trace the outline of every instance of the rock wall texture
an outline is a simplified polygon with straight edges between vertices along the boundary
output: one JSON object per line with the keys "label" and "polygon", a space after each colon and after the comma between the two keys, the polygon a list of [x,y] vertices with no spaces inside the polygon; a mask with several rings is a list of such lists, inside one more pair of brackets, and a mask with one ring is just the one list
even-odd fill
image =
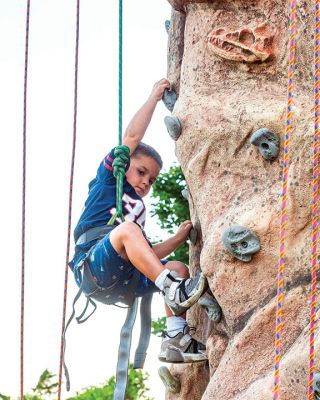
{"label": "rock wall texture", "polygon": [[[190,264],[193,272],[200,266],[206,275],[212,292],[222,308],[223,317],[220,323],[209,321],[203,309],[197,305],[188,314],[189,324],[197,327],[197,338],[207,344],[209,363],[195,366],[172,366],[172,373],[181,377],[182,387],[180,394],[168,394],[167,399],[240,400],[272,399],[274,352],[275,313],[279,243],[280,200],[284,134],[286,118],[289,27],[289,2],[282,0],[233,0],[199,1],[169,0],[173,8],[169,33],[168,76],[179,95],[172,114],[180,119],[183,132],[176,142],[176,154],[181,163],[190,194],[189,200],[193,223],[198,229],[200,240],[192,247]],[[312,173],[313,95],[313,3],[297,0],[296,64],[293,115],[294,130],[292,135],[288,187],[286,252],[280,399],[285,400],[301,400],[307,397],[308,365],[308,333],[310,294]],[[232,256],[225,248],[221,238],[226,229],[235,225],[247,227],[257,235],[261,244],[261,250],[255,254],[250,262],[243,262]],[[257,148],[250,143],[250,136],[260,128],[266,128],[280,136],[280,155],[273,161],[264,159]],[[320,337],[317,331],[316,346],[319,350]]]}

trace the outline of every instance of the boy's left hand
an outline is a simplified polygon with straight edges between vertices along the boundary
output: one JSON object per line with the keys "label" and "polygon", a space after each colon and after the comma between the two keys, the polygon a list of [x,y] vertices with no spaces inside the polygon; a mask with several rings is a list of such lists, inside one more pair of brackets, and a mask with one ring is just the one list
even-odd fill
{"label": "boy's left hand", "polygon": [[181,244],[185,242],[187,240],[189,233],[193,226],[191,221],[190,220],[186,220],[180,225],[175,235],[175,237]]}
{"label": "boy's left hand", "polygon": [[150,95],[150,99],[154,99],[155,101],[159,101],[162,99],[165,89],[170,89],[171,84],[170,83],[167,79],[164,78],[154,84],[152,91]]}

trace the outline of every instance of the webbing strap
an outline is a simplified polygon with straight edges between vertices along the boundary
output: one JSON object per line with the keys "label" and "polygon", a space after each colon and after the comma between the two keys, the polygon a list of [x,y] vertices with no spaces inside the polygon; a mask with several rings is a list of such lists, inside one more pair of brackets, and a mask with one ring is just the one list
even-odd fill
{"label": "webbing strap", "polygon": [[149,345],[150,340],[151,328],[151,304],[153,295],[152,293],[145,296],[141,299],[140,308],[140,319],[141,323],[140,332],[140,337],[138,345],[135,353],[134,364],[134,369],[138,369],[143,368],[146,357],[147,349]]}
{"label": "webbing strap", "polygon": [[[68,369],[65,362],[66,340],[66,333],[67,329],[75,316],[75,306],[83,291],[83,286],[84,280],[82,279],[79,289],[73,301],[72,306],[72,313],[67,322],[65,326],[64,330],[62,334],[63,349],[62,354],[62,363],[65,375],[66,381],[66,388],[68,392],[70,389],[70,378],[69,374]],[[86,321],[95,311],[97,307],[95,303],[89,298],[87,298],[86,306],[85,307],[83,311],[79,317],[75,317],[78,323],[82,323]],[[86,312],[88,307],[89,303],[93,305],[94,307],[93,311],[84,319],[82,319]]]}
{"label": "webbing strap", "polygon": [[128,377],[128,372],[132,332],[136,317],[138,305],[138,298],[136,298],[132,306],[128,308],[127,315],[125,322],[121,330],[120,338],[120,342],[118,354],[118,359],[116,377],[116,385],[113,397],[113,400],[125,400],[125,395]]}

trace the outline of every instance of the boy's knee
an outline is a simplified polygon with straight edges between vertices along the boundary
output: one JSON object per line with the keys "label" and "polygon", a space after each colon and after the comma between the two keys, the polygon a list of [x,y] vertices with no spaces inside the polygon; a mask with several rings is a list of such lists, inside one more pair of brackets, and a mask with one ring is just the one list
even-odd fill
{"label": "boy's knee", "polygon": [[142,232],[139,226],[133,222],[127,221],[126,221],[122,223],[115,229],[117,229],[119,234],[123,237],[131,237],[140,233],[142,234]]}
{"label": "boy's knee", "polygon": [[179,261],[169,261],[169,262],[165,264],[165,268],[167,268],[170,270],[172,270],[178,273],[178,275],[182,278],[187,278],[190,276],[188,267],[183,263]]}

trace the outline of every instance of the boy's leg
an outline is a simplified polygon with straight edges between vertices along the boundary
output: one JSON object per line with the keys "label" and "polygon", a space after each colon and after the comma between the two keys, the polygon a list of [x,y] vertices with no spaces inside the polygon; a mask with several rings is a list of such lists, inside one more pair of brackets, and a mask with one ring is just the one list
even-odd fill
{"label": "boy's leg", "polygon": [[[171,271],[175,271],[178,275],[179,277],[184,278],[186,279],[190,277],[189,270],[185,264],[181,262],[177,261],[170,261],[165,264],[165,268],[170,270]],[[171,310],[167,304],[165,304],[165,311],[167,320],[169,318],[174,316],[174,314]],[[184,314],[179,317],[182,317],[185,321],[185,312]],[[169,330],[168,328],[167,326],[167,330]]]}
{"label": "boy's leg", "polygon": [[154,282],[156,279],[164,269],[160,261],[146,240],[141,230],[137,224],[130,222],[124,222],[111,231],[110,236],[110,242],[117,253],[123,258],[130,261],[137,269]]}
{"label": "boy's leg", "polygon": [[[159,357],[159,360],[163,362],[175,363],[196,362],[208,360],[205,354],[205,346],[200,343],[189,334],[190,330],[185,319],[185,314],[179,316],[175,316],[167,305],[165,305],[166,313],[166,319],[167,331],[162,341]],[[175,271],[180,277],[189,278],[189,270],[184,263],[177,261],[170,261],[164,266],[170,270]]]}
{"label": "boy's leg", "polygon": [[181,315],[194,304],[195,304],[207,288],[207,283],[205,277],[201,274],[193,278],[184,278],[178,277],[174,270],[171,274],[169,269],[165,269],[151,247],[150,247],[141,230],[135,223],[129,222],[124,222],[115,228],[110,234],[110,242],[117,253],[123,258],[129,260],[138,270],[155,283],[164,294],[166,303],[175,315]]}

